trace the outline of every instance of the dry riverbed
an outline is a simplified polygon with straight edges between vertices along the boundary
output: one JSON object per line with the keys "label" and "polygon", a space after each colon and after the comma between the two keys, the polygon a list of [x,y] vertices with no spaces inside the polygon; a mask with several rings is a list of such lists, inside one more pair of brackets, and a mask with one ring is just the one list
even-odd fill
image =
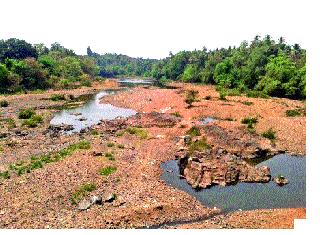
{"label": "dry riverbed", "polygon": [[[166,89],[139,87],[103,98],[102,102],[137,110],[139,114],[124,120],[104,121],[80,134],[65,135],[54,130],[48,131],[50,119],[57,110],[51,107],[62,105],[67,101],[53,101],[48,99],[53,94],[67,94],[77,97],[82,94],[89,94],[104,89],[117,88],[117,83],[110,81],[104,83],[94,84],[93,87],[66,91],[51,91],[41,94],[28,94],[0,97],[9,101],[9,107],[1,108],[1,124],[0,133],[4,133],[0,141],[0,172],[9,171],[10,178],[0,177],[0,228],[133,228],[150,227],[173,228],[292,228],[294,218],[305,218],[305,208],[291,209],[257,210],[252,211],[236,212],[226,215],[219,215],[219,209],[205,207],[193,197],[184,192],[169,186],[160,179],[162,171],[159,164],[174,159],[179,146],[179,136],[183,136],[193,125],[199,125],[199,118],[211,116],[217,121],[200,130],[212,146],[221,146],[231,151],[247,152],[247,143],[270,149],[305,155],[305,116],[287,117],[285,111],[305,108],[303,102],[284,99],[265,99],[231,96],[225,101],[219,99],[219,94],[210,86],[175,84],[176,89]],[[36,112],[44,116],[44,123],[35,128],[21,127],[21,121],[17,117],[19,110],[26,107],[35,108]],[[194,103],[192,108],[188,108],[184,100],[186,91],[191,89],[200,91],[198,101]],[[241,119],[250,116],[259,118],[255,128],[255,133],[249,133],[245,125],[241,123]],[[275,131],[277,138],[273,142],[260,135],[270,128]],[[16,169],[27,164],[35,166],[19,176]],[[87,201],[94,196],[101,196],[103,202],[92,204]],[[17,127],[11,128],[6,120],[11,117],[15,122]],[[48,155],[41,159],[41,166],[34,164],[40,159],[30,157]],[[80,201],[88,206],[88,210],[79,210]]]}

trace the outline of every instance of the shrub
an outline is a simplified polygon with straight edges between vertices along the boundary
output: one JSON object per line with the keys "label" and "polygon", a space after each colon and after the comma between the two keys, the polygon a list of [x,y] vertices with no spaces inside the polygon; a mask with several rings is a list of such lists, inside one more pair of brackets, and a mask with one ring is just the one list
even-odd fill
{"label": "shrub", "polygon": [[29,119],[36,114],[34,110],[30,108],[26,109],[24,109],[20,110],[19,115],[18,113],[18,118],[21,119]]}
{"label": "shrub", "polygon": [[248,106],[250,106],[254,103],[253,102],[245,101],[241,103]]}
{"label": "shrub", "polygon": [[145,130],[140,128],[134,127],[130,127],[128,128],[123,131],[118,132],[117,135],[117,136],[121,136],[126,132],[130,134],[135,135],[143,139],[146,139],[148,136],[148,132]]}
{"label": "shrub", "polygon": [[9,167],[10,170],[15,172],[19,176],[26,173],[30,173],[32,171],[36,169],[41,168],[47,163],[56,162],[74,153],[75,151],[85,149],[89,149],[90,147],[90,142],[84,140],[77,143],[69,145],[69,146],[64,149],[61,150],[56,153],[51,153],[41,156],[32,156],[29,161],[21,161],[14,164],[11,164]]}
{"label": "shrub", "polygon": [[286,116],[289,117],[301,116],[301,112],[299,110],[295,109],[296,110],[287,110],[286,112]]}
{"label": "shrub", "polygon": [[268,98],[270,97],[266,94],[260,91],[256,91],[252,90],[253,91],[248,91],[247,93],[247,97],[252,98]]}
{"label": "shrub", "polygon": [[65,96],[62,94],[52,94],[50,98],[52,101],[58,101],[65,100]]}
{"label": "shrub", "polygon": [[111,153],[108,152],[103,155],[107,158],[108,158],[108,160],[114,161],[115,159],[115,158],[112,153]]}
{"label": "shrub", "polygon": [[188,90],[187,93],[185,100],[185,101],[188,105],[188,108],[192,107],[192,103],[195,102],[199,93],[198,91],[192,90]]}
{"label": "shrub", "polygon": [[80,202],[84,197],[88,195],[88,194],[96,189],[96,184],[92,183],[89,183],[82,185],[77,191],[72,194],[71,200],[72,204],[76,204]]}
{"label": "shrub", "polygon": [[31,128],[37,127],[38,125],[39,124],[43,122],[43,117],[39,115],[35,115],[33,116],[29,119],[25,120],[22,124],[23,125],[25,125]]}
{"label": "shrub", "polygon": [[107,147],[113,147],[115,144],[112,142],[108,142],[107,145]]}
{"label": "shrub", "polygon": [[211,149],[212,148],[211,145],[208,144],[205,139],[202,139],[195,142],[192,142],[189,146],[189,152],[191,155],[196,151],[200,151],[200,152]]}
{"label": "shrub", "polygon": [[182,117],[182,116],[179,112],[175,112],[173,113],[172,114],[172,115],[178,117]]}
{"label": "shrub", "polygon": [[11,178],[10,177],[10,175],[8,171],[3,171],[5,172],[0,172],[0,178],[7,179]]}
{"label": "shrub", "polygon": [[222,100],[227,100],[226,97],[226,93],[222,91],[220,92],[219,93],[219,99]]}
{"label": "shrub", "polygon": [[201,136],[201,133],[199,128],[195,126],[191,127],[186,133],[186,134],[192,136],[190,137]]}
{"label": "shrub", "polygon": [[93,130],[92,129],[91,134],[96,136],[100,134],[99,133],[97,130]]}
{"label": "shrub", "polygon": [[262,135],[263,137],[268,139],[271,140],[275,140],[276,138],[275,132],[270,128],[271,129],[269,129],[266,131],[262,133]]}
{"label": "shrub", "polygon": [[108,167],[100,169],[100,175],[107,176],[115,172],[117,169],[116,167],[108,166]]}
{"label": "shrub", "polygon": [[8,107],[9,106],[9,102],[6,100],[1,100],[0,103],[0,107]]}
{"label": "shrub", "polygon": [[122,144],[118,144],[117,147],[120,149],[124,149],[126,147]]}
{"label": "shrub", "polygon": [[247,118],[243,118],[241,121],[242,124],[248,124],[248,125],[252,124],[256,124],[258,121],[259,120],[255,117],[245,117]]}
{"label": "shrub", "polygon": [[16,127],[16,123],[14,119],[12,118],[8,118],[3,120],[7,123],[9,129],[15,128]]}

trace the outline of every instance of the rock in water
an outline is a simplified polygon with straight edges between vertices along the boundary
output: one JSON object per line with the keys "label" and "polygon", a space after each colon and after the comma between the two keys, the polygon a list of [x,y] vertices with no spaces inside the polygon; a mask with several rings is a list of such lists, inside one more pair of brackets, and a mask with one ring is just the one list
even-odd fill
{"label": "rock in water", "polygon": [[274,182],[280,186],[283,186],[289,183],[288,178],[287,180],[284,176],[280,175],[278,176],[274,178],[273,177]]}
{"label": "rock in water", "polygon": [[180,170],[180,174],[184,176],[189,184],[194,188],[206,188],[212,185],[217,185],[224,186],[237,184],[238,182],[257,183],[267,183],[271,180],[270,170],[266,165],[259,168],[254,167],[235,155],[226,151],[222,151],[218,149],[217,151],[210,151],[196,152],[191,155],[187,152],[182,156],[180,155],[178,163]]}
{"label": "rock in water", "polygon": [[82,211],[82,210],[86,210],[90,208],[93,204],[92,201],[88,200],[84,199],[86,200],[81,201],[78,206],[78,209]]}

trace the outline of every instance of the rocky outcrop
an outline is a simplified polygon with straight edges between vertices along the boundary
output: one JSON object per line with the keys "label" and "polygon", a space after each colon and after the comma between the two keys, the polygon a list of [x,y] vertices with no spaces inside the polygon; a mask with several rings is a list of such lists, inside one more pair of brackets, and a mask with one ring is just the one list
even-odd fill
{"label": "rocky outcrop", "polygon": [[249,164],[241,158],[222,149],[212,150],[202,152],[196,152],[191,155],[188,152],[178,156],[178,161],[180,169],[180,174],[184,176],[188,183],[192,185],[193,188],[206,188],[212,185],[219,185],[224,186],[237,184],[239,182],[246,182],[250,183],[254,182],[265,183],[269,182],[271,178],[270,169],[266,166],[257,168]]}

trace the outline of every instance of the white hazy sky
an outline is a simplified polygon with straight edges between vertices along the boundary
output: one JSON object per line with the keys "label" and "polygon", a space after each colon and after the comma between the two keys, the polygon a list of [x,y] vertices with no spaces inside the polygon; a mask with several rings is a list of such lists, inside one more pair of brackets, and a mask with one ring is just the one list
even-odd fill
{"label": "white hazy sky", "polygon": [[269,33],[275,40],[283,35],[289,44],[298,43],[304,46],[307,38],[306,26],[306,1],[269,0],[265,1],[259,0],[197,0],[192,1],[182,0],[85,0],[10,0],[0,2],[0,39],[7,39],[13,37],[23,39],[31,43],[44,43],[49,46],[56,41],[80,54],[85,54],[87,46],[90,45],[93,51],[100,53],[120,53],[136,57],[162,58],[167,56],[171,50],[174,54],[181,50],[201,49],[204,45],[209,49],[239,45],[241,41],[246,40],[251,41],[256,34],[263,36]]}

